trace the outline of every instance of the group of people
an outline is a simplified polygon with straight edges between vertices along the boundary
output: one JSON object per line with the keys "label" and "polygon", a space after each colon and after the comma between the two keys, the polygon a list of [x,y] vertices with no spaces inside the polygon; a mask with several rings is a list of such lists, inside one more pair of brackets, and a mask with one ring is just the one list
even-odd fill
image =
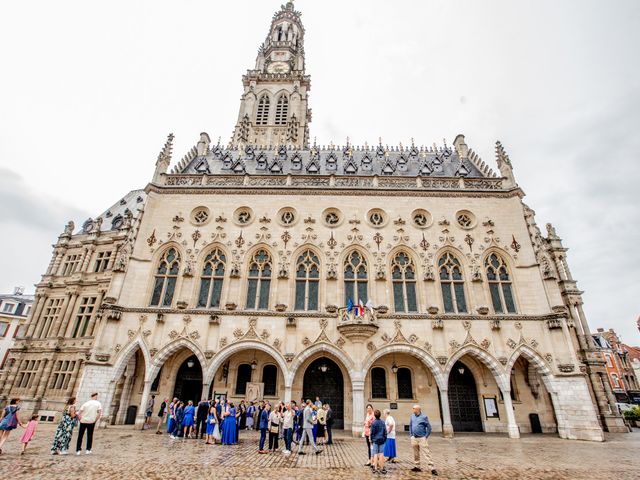
{"label": "group of people", "polygon": [[[234,445],[238,443],[240,430],[260,430],[258,450],[260,454],[276,453],[279,449],[279,439],[284,441],[283,455],[290,455],[296,445],[298,455],[305,455],[304,447],[308,444],[316,455],[322,452],[318,445],[331,445],[333,441],[332,431],[334,415],[330,405],[321,401],[317,396],[314,403],[309,399],[299,402],[282,402],[272,405],[269,401],[249,402],[241,401],[237,406],[223,397],[199,402],[197,408],[191,400],[186,403],[175,398],[171,401],[167,398],[160,405],[156,433],[161,435],[164,422],[171,439],[204,438],[207,444]],[[76,454],[81,455],[83,436],[87,435],[86,454],[91,454],[94,430],[102,415],[102,406],[98,400],[98,393],[94,393],[78,410],[75,398],[69,399],[55,433],[51,453],[55,455],[66,455],[68,451],[74,428],[80,425],[76,444]],[[366,464],[377,474],[386,474],[385,462],[396,463],[396,422],[387,408],[381,412],[368,403],[363,424],[363,436],[366,440],[368,460]],[[409,424],[410,440],[414,456],[414,472],[421,472],[420,462],[422,453],[426,456],[427,464],[433,476],[439,475],[432,460],[427,440],[432,431],[431,424],[419,405],[414,405]],[[11,432],[19,426],[25,429],[21,439],[23,455],[35,435],[38,423],[38,415],[34,414],[26,424],[20,420],[20,399],[13,399],[4,409],[0,418],[0,453]],[[155,403],[155,396],[151,396],[145,413],[146,418],[142,429],[149,428]]]}
{"label": "group of people", "polygon": [[[370,466],[375,474],[386,474],[385,461],[396,464],[396,427],[395,420],[391,415],[389,409],[380,410],[374,409],[372,405],[367,404],[363,432],[367,445],[368,461],[364,466]],[[410,418],[409,427],[410,439],[414,457],[414,466],[411,471],[421,472],[421,454],[425,454],[428,467],[433,476],[437,477],[438,473],[433,462],[427,440],[432,431],[432,427],[428,419],[421,409],[420,405],[415,404],[413,408],[413,413]]]}
{"label": "group of people", "polygon": [[[74,428],[79,424],[79,430],[76,445],[76,455],[80,455],[82,450],[82,442],[86,432],[87,437],[85,454],[92,454],[93,436],[95,426],[99,421],[102,414],[102,406],[98,400],[98,393],[93,393],[90,400],[86,401],[78,410],[75,397],[69,399],[55,433],[51,450],[52,455],[67,455]],[[26,424],[20,420],[20,412],[21,408],[19,399],[12,399],[4,409],[0,418],[0,454],[2,454],[2,448],[12,432],[19,426],[26,429],[20,439],[22,446],[21,454],[24,454],[28,445],[35,435],[37,428],[39,415],[34,413]]]}

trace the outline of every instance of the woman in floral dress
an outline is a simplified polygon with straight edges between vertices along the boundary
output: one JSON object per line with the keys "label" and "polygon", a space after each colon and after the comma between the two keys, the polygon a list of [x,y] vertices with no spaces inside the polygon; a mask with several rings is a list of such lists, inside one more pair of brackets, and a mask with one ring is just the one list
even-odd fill
{"label": "woman in floral dress", "polygon": [[57,454],[66,455],[68,452],[68,448],[72,435],[74,427],[77,425],[76,406],[76,400],[73,396],[68,402],[63,413],[62,418],[57,428],[54,438],[53,444],[51,448],[51,454],[55,455]]}

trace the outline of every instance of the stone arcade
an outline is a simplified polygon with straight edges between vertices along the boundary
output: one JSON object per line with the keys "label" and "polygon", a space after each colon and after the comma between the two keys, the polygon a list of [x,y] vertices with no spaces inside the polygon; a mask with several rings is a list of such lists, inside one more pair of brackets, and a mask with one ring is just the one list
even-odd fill
{"label": "stone arcade", "polygon": [[[504,432],[515,439],[523,431],[557,432],[562,438],[603,440],[603,430],[621,431],[620,418],[610,413],[613,397],[583,313],[581,294],[568,268],[565,246],[549,223],[543,236],[515,178],[509,157],[500,143],[496,144],[497,175],[457,136],[450,145],[411,146],[320,146],[310,141],[309,76],[305,73],[304,27],[291,1],[275,13],[268,36],[260,48],[255,67],[243,76],[243,95],[233,137],[228,146],[215,143],[203,132],[196,146],[169,171],[172,155],[172,134],[160,152],[151,184],[130,193],[101,216],[87,221],[77,231],[71,221],[54,247],[53,259],[37,288],[33,314],[26,333],[10,352],[5,375],[0,380],[1,399],[22,397],[25,407],[53,417],[73,393],[83,402],[93,390],[101,393],[107,423],[141,423],[149,395],[196,400],[223,393],[235,402],[245,398],[248,384],[258,384],[265,398],[275,401],[319,396],[333,405],[339,425],[359,435],[366,403],[392,409],[401,429],[406,428],[412,404],[420,402],[438,430],[448,437],[458,431]],[[349,299],[368,305],[360,316],[346,308]]]}

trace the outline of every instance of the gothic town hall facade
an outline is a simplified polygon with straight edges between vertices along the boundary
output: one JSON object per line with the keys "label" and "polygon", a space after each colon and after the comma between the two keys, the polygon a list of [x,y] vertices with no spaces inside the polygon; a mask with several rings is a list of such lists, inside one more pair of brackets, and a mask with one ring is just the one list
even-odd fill
{"label": "gothic town hall facade", "polygon": [[204,132],[190,152],[171,166],[173,135],[169,136],[157,159],[151,183],[128,194],[101,215],[77,227],[70,221],[55,244],[52,259],[37,287],[32,318],[8,356],[0,386],[1,402],[21,397],[24,409],[56,420],[70,395],[83,402],[95,390],[102,396],[105,424],[141,423],[150,394],[196,401],[222,395],[235,402],[252,395],[274,401],[319,397],[333,406],[338,427],[360,434],[366,403],[392,410],[401,430],[408,425],[412,405],[418,402],[444,437],[465,431],[503,432],[513,439],[526,432],[556,433],[566,439],[603,440],[603,431],[621,431],[622,423],[610,408],[615,401],[591,337],[582,306],[582,298],[567,264],[567,249],[550,223],[542,233],[513,174],[511,159],[498,141],[495,149],[497,174],[468,147],[462,134],[448,144],[428,146],[344,145],[319,146],[310,140],[310,78],[305,72],[304,27],[292,1],[276,12],[254,67],[242,77],[243,92],[233,136],[228,145],[214,144]]}

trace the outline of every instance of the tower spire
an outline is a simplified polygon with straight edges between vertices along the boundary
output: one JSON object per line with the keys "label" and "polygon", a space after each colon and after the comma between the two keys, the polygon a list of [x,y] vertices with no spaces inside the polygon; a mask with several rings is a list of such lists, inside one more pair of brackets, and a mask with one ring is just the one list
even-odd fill
{"label": "tower spire", "polygon": [[309,142],[308,124],[311,120],[311,112],[308,106],[308,93],[310,89],[310,77],[306,75],[305,64],[304,39],[305,30],[301,21],[301,13],[295,9],[294,2],[290,0],[274,14],[268,34],[258,51],[254,69],[248,71],[243,77],[244,90],[236,125],[231,143],[233,147],[241,143],[253,145],[284,145],[294,148],[306,148]]}

